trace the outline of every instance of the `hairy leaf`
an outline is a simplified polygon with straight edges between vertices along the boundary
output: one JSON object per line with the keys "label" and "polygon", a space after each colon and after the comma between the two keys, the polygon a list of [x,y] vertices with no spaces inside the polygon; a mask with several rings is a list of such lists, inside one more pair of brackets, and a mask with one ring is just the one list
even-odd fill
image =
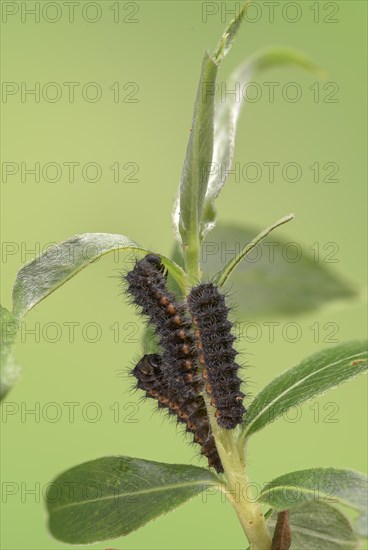
{"label": "hairy leaf", "polygon": [[218,43],[213,56],[206,52],[203,61],[188,144],[179,187],[179,194],[173,211],[173,222],[175,234],[178,241],[183,247],[185,255],[198,255],[199,251],[200,231],[200,226],[209,177],[212,167],[214,140],[215,97],[218,67],[231,48],[245,12],[247,1],[225,30]]}
{"label": "hairy leaf", "polygon": [[367,342],[351,342],[341,344],[317,353],[306,359],[297,366],[283,373],[277,377],[260,392],[255,398],[248,409],[240,438],[244,439],[261,429],[292,407],[300,404],[366,371],[368,366]]}
{"label": "hairy leaf", "polygon": [[[215,226],[216,212],[214,206],[214,202],[226,182],[228,173],[231,168],[233,160],[237,127],[238,121],[244,102],[239,100],[236,94],[229,94],[224,102],[217,102],[216,106],[214,128],[214,147],[212,164],[205,199],[201,227],[201,233],[202,237]],[[259,74],[267,69],[284,65],[293,65],[298,66],[321,77],[322,70],[301,52],[283,47],[273,47],[255,53],[237,68],[231,76],[227,85],[227,89],[236,89],[237,85],[242,90]]]}
{"label": "hairy leaf", "polygon": [[368,539],[368,515],[365,511],[365,513],[360,515],[357,519],[354,524],[354,531],[359,537]]}
{"label": "hairy leaf", "polygon": [[192,466],[167,464],[120,456],[98,459],[82,464],[63,473],[52,483],[48,496],[49,527],[53,536],[64,542],[74,544],[85,544],[118,537],[129,533],[139,528],[146,523],[175,508],[196,495],[209,486],[217,484],[216,477],[207,470]]}
{"label": "hairy leaf", "polygon": [[179,197],[174,215],[174,224],[181,240],[186,247],[194,246],[193,243],[198,240],[199,227],[207,186],[213,151],[213,138],[215,85],[217,74],[218,66],[206,51],[202,66],[201,75],[198,88],[191,130],[181,177],[179,192]]}
{"label": "hairy leaf", "polygon": [[249,243],[244,246],[241,251],[230,260],[225,266],[222,271],[218,273],[214,279],[214,282],[220,287],[224,285],[230,276],[243,259],[247,256],[254,247],[271,233],[275,229],[293,219],[293,215],[289,214],[276,222],[264,230],[258,235]]}
{"label": "hairy leaf", "polygon": [[216,63],[219,64],[224,58],[228,53],[232,46],[237,32],[238,32],[240,26],[245,15],[245,13],[250,2],[246,1],[241,8],[236,16],[231,22],[223,34],[218,43],[215,51],[213,57]]}
{"label": "hairy leaf", "polygon": [[[145,254],[149,252],[126,237],[118,234],[98,233],[87,233],[81,235],[77,235],[53,247],[22,267],[18,272],[13,290],[13,314],[18,319],[22,318],[28,311],[84,268],[95,261],[104,254],[117,250],[132,250],[140,254]],[[169,270],[171,274],[182,287],[186,286],[185,274],[181,268],[166,258],[162,257],[163,262]]]}
{"label": "hairy leaf", "polygon": [[[279,237],[280,227],[274,237],[265,237],[260,244],[248,251],[243,261],[237,264],[236,270],[231,273],[230,287],[232,296],[237,305],[237,313],[243,321],[259,319],[280,319],[280,316],[294,316],[312,311],[333,301],[350,299],[357,296],[357,291],[351,283],[329,269],[327,264],[320,260],[300,243]],[[201,257],[204,279],[213,278],[216,273],[220,279],[226,271],[228,262],[241,257],[241,253],[256,240],[255,236],[260,233],[259,228],[218,224],[203,244]],[[323,253],[331,255],[335,252],[332,247]]]}
{"label": "hairy leaf", "polygon": [[304,503],[321,501],[330,504],[340,504],[351,508],[361,513],[366,513],[368,498],[368,480],[366,476],[355,471],[330,468],[314,468],[287,473],[273,480],[262,489],[259,496],[259,501],[268,504],[274,509],[278,510],[291,509]]}
{"label": "hairy leaf", "polygon": [[[358,548],[358,541],[352,530],[351,526],[343,514],[333,507],[326,504],[313,502],[309,502],[289,511],[289,522],[292,538],[290,550],[352,550]],[[277,514],[273,514],[268,522],[271,533],[275,527],[277,519]]]}
{"label": "hairy leaf", "polygon": [[1,332],[0,373],[0,400],[2,400],[19,377],[21,370],[21,368],[17,365],[13,356],[13,347],[18,329],[18,326],[16,320],[8,310],[0,305],[0,328]]}

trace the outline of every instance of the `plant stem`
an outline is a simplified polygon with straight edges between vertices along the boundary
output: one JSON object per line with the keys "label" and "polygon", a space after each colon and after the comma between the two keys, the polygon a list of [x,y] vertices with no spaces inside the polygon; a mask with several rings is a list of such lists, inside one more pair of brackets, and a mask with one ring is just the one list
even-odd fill
{"label": "plant stem", "polygon": [[200,281],[201,277],[200,258],[200,242],[196,239],[183,247],[185,267],[188,277],[190,285],[193,286],[197,285]]}
{"label": "plant stem", "polygon": [[[235,510],[250,545],[251,550],[270,550],[271,544],[271,538],[269,534],[264,516],[260,507],[253,497],[246,472],[245,452],[243,445],[237,446],[236,431],[223,429],[218,424],[214,414],[209,395],[204,390],[204,397],[212,431],[227,480],[226,489],[227,498]],[[186,272],[191,286],[197,285],[201,279],[200,256],[200,240],[193,237],[183,248]],[[277,224],[285,223],[293,216],[288,216]]]}
{"label": "plant stem", "polygon": [[235,510],[244,532],[249,542],[251,550],[269,550],[271,546],[271,538],[267,528],[265,519],[260,506],[255,500],[252,493],[247,476],[244,450],[237,447],[234,431],[225,430],[219,427],[213,413],[213,408],[210,403],[208,395],[204,395],[213,433],[221,460],[227,479],[227,496],[229,501]]}

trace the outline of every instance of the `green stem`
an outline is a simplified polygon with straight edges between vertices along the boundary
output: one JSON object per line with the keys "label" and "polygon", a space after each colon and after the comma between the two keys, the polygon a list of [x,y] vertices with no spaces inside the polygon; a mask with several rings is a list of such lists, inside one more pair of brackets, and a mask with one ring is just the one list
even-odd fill
{"label": "green stem", "polygon": [[[234,508],[250,545],[251,550],[270,550],[271,540],[262,510],[253,497],[246,472],[245,450],[242,445],[238,446],[235,431],[223,429],[219,426],[215,417],[209,395],[204,391],[204,397],[213,434],[226,477],[226,492],[228,500]],[[201,280],[200,257],[200,239],[194,238],[184,245],[183,250],[186,270],[191,287],[197,285]]]}
{"label": "green stem", "polygon": [[193,241],[183,247],[185,267],[186,272],[187,272],[190,285],[193,286],[197,285],[201,279],[200,256],[200,242],[197,240]]}
{"label": "green stem", "polygon": [[251,550],[269,550],[271,546],[271,538],[267,528],[265,519],[260,506],[254,499],[246,472],[245,451],[237,446],[233,431],[225,430],[219,427],[213,413],[213,408],[210,403],[208,395],[204,395],[213,433],[227,480],[226,486],[227,490],[226,492],[228,500],[235,510],[244,532],[249,542]]}

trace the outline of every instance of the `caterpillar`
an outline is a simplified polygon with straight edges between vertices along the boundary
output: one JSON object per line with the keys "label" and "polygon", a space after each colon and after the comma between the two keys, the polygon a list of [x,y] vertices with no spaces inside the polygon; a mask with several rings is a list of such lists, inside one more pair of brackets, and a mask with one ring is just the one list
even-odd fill
{"label": "caterpillar", "polygon": [[223,470],[211,430],[204,399],[200,393],[203,389],[203,381],[198,371],[197,363],[198,353],[191,319],[186,304],[178,302],[174,294],[170,293],[166,286],[167,275],[159,257],[151,253],[135,264],[134,268],[126,275],[127,291],[135,305],[141,308],[143,314],[147,316],[149,324],[153,326],[158,337],[162,354],[145,355],[132,372],[138,381],[137,387],[146,391],[146,396],[156,399],[160,408],[168,408],[170,413],[176,415],[179,422],[184,422],[188,431],[193,433],[195,442],[201,446],[201,453],[207,457],[209,464],[219,472]]}
{"label": "caterpillar", "polygon": [[197,349],[191,321],[189,317],[184,304],[178,302],[174,294],[168,291],[166,284],[167,273],[159,257],[153,254],[149,254],[141,260],[136,262],[135,266],[125,277],[127,284],[127,292],[131,297],[134,304],[141,308],[143,314],[147,316],[149,324],[153,326],[158,337],[162,352],[163,374],[170,395],[174,400],[178,395],[187,399],[197,396],[203,385],[197,366]]}
{"label": "caterpillar", "polygon": [[161,355],[156,354],[150,354],[144,356],[137,364],[132,371],[133,376],[137,379],[137,388],[146,391],[146,397],[157,400],[159,408],[167,408],[169,413],[176,416],[178,422],[186,424],[186,431],[194,435],[193,441],[201,446],[201,454],[207,457],[209,466],[214,467],[218,473],[222,473],[223,469],[211,430],[204,400],[201,395],[191,399],[186,400],[179,396],[174,400],[170,395],[164,380]]}
{"label": "caterpillar", "polygon": [[229,309],[225,302],[225,298],[213,283],[205,283],[192,288],[187,301],[195,326],[197,342],[199,353],[199,362],[202,367],[202,375],[205,382],[206,391],[211,395],[211,403],[216,409],[217,424],[226,429],[232,429],[242,422],[245,411],[243,404],[244,393],[240,390],[241,380],[237,374],[239,366],[235,361],[237,353],[233,346],[235,336],[231,333],[232,325],[228,318]]}
{"label": "caterpillar", "polygon": [[[232,324],[228,318],[229,309],[225,303],[225,299],[213,283],[201,284],[191,290],[186,302],[179,303],[174,294],[167,289],[167,273],[159,257],[153,254],[149,254],[141,260],[137,261],[133,269],[126,274],[127,292],[134,304],[141,309],[158,337],[161,353],[145,355],[132,371],[133,376],[137,379],[137,387],[145,391],[147,397],[157,399],[159,408],[167,408],[169,413],[177,416],[178,421],[186,423],[186,430],[193,433],[195,442],[201,446],[201,452],[208,458],[209,464],[219,472],[223,470],[211,430],[204,399],[201,394],[205,389],[211,396],[211,403],[216,409],[215,415],[220,426],[227,429],[232,429],[241,423],[245,409],[242,403],[244,396],[240,389],[241,381],[237,374],[239,366],[235,361],[237,353],[232,345],[236,337],[231,334]],[[201,368],[201,374],[198,368],[198,363]]]}

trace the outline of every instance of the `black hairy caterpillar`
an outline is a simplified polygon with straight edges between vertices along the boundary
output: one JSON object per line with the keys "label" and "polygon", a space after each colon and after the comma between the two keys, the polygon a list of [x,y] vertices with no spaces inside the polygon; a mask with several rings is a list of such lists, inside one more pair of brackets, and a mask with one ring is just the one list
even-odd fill
{"label": "black hairy caterpillar", "polygon": [[152,398],[158,401],[158,408],[167,408],[169,413],[177,416],[177,421],[186,424],[186,431],[194,435],[193,441],[201,446],[201,454],[207,457],[209,465],[215,468],[217,472],[222,473],[223,469],[211,430],[204,400],[200,394],[186,401],[180,394],[174,400],[169,392],[163,376],[161,355],[155,354],[150,354],[144,356],[137,364],[132,371],[133,376],[137,379],[137,388],[145,391],[148,398]]}
{"label": "black hairy caterpillar", "polygon": [[199,353],[199,362],[203,368],[202,373],[206,386],[206,390],[211,396],[211,403],[216,409],[216,415],[218,423],[223,428],[232,429],[241,423],[245,410],[243,403],[244,393],[240,392],[241,380],[237,374],[239,366],[235,361],[237,353],[233,346],[235,336],[231,334],[232,324],[228,319],[229,309],[226,305],[224,297],[213,283],[205,283],[193,288],[188,297],[188,304],[196,330]]}
{"label": "black hairy caterpillar", "polygon": [[141,308],[143,314],[148,317],[148,323],[153,326],[158,337],[160,346],[162,350],[162,375],[171,398],[175,401],[179,397],[187,400],[196,397],[203,386],[203,382],[197,368],[197,349],[191,320],[184,304],[178,302],[174,294],[168,291],[166,284],[167,273],[159,257],[153,254],[149,254],[141,260],[137,261],[134,267],[125,277],[127,284],[127,292],[131,297],[134,304]]}

